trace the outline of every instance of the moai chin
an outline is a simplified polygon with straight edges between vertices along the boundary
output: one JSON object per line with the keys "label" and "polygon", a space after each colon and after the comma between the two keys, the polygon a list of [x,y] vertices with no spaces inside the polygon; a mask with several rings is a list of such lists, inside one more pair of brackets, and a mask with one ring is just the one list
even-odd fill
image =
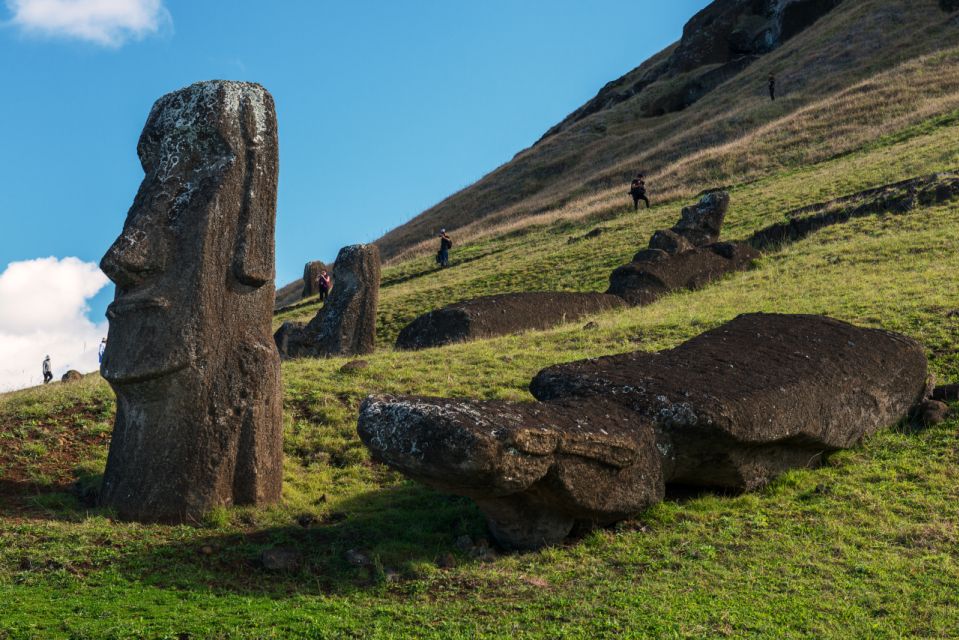
{"label": "moai chin", "polygon": [[162,97],[154,104],[137,146],[145,175],[120,235],[101,260],[101,268],[116,285],[115,299],[106,312],[111,326],[100,372],[117,394],[117,414],[101,492],[101,502],[122,518],[150,522],[195,522],[217,506],[270,503],[280,498],[282,475],[282,430],[280,364],[270,330],[274,300],[274,236],[278,166],[277,124],[272,96],[261,86],[249,83],[214,81],[198,83]]}

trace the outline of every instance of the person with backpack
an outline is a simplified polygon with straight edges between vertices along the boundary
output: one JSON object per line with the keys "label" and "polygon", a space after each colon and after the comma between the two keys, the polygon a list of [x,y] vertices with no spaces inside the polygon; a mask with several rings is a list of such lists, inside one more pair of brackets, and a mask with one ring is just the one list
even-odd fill
{"label": "person with backpack", "polygon": [[440,247],[436,257],[437,262],[441,268],[449,267],[449,251],[453,245],[452,241],[447,234],[445,229],[441,229],[439,236],[440,240]]}
{"label": "person with backpack", "polygon": [[632,196],[634,204],[634,211],[638,210],[638,202],[641,200],[645,202],[647,210],[650,208],[650,202],[646,195],[646,190],[645,185],[644,174],[640,173],[636,177],[631,184],[629,194]]}
{"label": "person with backpack", "polygon": [[318,277],[318,288],[320,301],[324,303],[332,287],[331,278],[326,269],[323,269]]}
{"label": "person with backpack", "polygon": [[48,354],[43,361],[42,366],[44,384],[49,383],[53,378],[51,367],[51,360]]}

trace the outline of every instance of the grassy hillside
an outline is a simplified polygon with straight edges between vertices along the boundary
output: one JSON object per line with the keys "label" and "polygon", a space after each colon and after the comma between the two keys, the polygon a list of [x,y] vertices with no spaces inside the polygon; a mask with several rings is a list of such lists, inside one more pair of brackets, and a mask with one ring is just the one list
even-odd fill
{"label": "grassy hillside", "polygon": [[[664,349],[746,311],[815,312],[907,333],[921,340],[939,379],[959,380],[959,202],[869,217],[823,230],[764,256],[756,267],[699,291],[673,294],[650,306],[600,315],[591,330],[577,325],[416,353],[393,352],[388,346],[406,320],[439,304],[480,294],[528,289],[601,289],[609,272],[645,243],[653,229],[674,222],[682,201],[678,199],[637,214],[623,208],[549,220],[456,248],[453,268],[437,272],[424,256],[385,269],[379,350],[364,370],[340,373],[344,358],[284,363],[286,440],[284,503],[273,508],[222,510],[198,527],[121,524],[87,502],[103,468],[113,411],[112,393],[98,377],[0,396],[0,638],[207,638],[380,638],[817,637],[949,637],[959,635],[959,448],[956,420],[918,434],[903,426],[891,427],[856,450],[836,454],[822,469],[792,471],[757,494],[678,496],[613,529],[594,532],[578,543],[528,554],[502,555],[486,548],[484,522],[470,501],[436,494],[370,462],[354,431],[358,402],[371,391],[529,400],[526,384],[541,366],[632,349]],[[795,208],[915,175],[959,167],[959,111],[947,108],[892,128],[842,155],[808,163],[804,154],[782,156],[767,175],[734,180],[725,237],[743,238]],[[301,553],[301,566],[289,572],[268,572],[258,562],[262,550],[280,546]],[[597,239],[567,243],[599,225],[607,229]],[[309,301],[284,317],[308,317],[316,308]],[[474,547],[456,542],[468,535]]]}
{"label": "grassy hillside", "polygon": [[[638,170],[645,170],[655,200],[693,194],[703,188],[763,175],[792,164],[790,155],[802,154],[814,161],[845,152],[880,136],[903,120],[920,121],[936,101],[947,100],[956,108],[956,64],[925,60],[904,73],[904,64],[957,44],[955,19],[940,9],[937,0],[857,0],[844,2],[826,16],[684,110],[656,117],[646,116],[648,104],[685,83],[685,77],[662,79],[628,100],[594,114],[522,151],[511,161],[378,240],[387,258],[421,250],[441,226],[453,230],[462,239],[539,215],[597,208],[609,209],[612,201],[622,201],[630,177]],[[886,84],[885,91],[903,92],[903,102],[858,99],[861,93],[879,90],[877,83]],[[771,104],[766,96],[766,78],[772,71],[778,78],[782,98]],[[826,112],[830,133],[825,137],[821,128],[824,110],[843,109],[844,125],[833,129],[836,119]],[[617,82],[627,86],[654,64],[663,53]],[[889,78],[876,75],[900,69]]]}

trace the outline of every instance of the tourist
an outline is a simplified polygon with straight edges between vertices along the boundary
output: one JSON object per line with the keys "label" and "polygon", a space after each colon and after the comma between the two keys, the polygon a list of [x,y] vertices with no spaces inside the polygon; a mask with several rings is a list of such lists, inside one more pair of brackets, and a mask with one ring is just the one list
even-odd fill
{"label": "tourist", "polygon": [[650,202],[646,195],[644,174],[639,173],[632,182],[629,193],[632,196],[634,204],[634,211],[638,210],[638,202],[641,200],[645,202],[647,210],[650,208]]}
{"label": "tourist", "polygon": [[320,300],[325,301],[331,289],[331,279],[326,269],[323,269],[318,278],[318,287]]}
{"label": "tourist", "polygon": [[771,101],[775,101],[775,88],[776,82],[774,74],[770,73],[768,80],[769,96],[770,94]]}
{"label": "tourist", "polygon": [[452,241],[447,234],[445,229],[441,229],[439,236],[440,240],[440,248],[436,258],[437,263],[444,268],[449,266],[449,251],[453,245]]}
{"label": "tourist", "polygon": [[51,369],[51,360],[48,354],[43,361],[42,366],[44,384],[48,383],[53,379],[53,375]]}
{"label": "tourist", "polygon": [[105,336],[101,341],[98,352],[98,360],[100,364],[102,364],[104,352],[105,352],[107,342],[107,338]]}

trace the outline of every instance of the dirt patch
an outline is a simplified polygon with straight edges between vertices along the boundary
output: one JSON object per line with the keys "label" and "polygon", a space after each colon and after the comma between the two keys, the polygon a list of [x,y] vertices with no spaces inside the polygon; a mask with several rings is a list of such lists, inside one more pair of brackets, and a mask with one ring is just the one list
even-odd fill
{"label": "dirt patch", "polygon": [[402,349],[419,349],[534,330],[542,330],[561,324],[578,320],[584,316],[624,306],[623,301],[615,296],[597,293],[541,292],[528,292],[488,296],[453,304],[420,316],[402,330],[397,338],[396,347]]}

